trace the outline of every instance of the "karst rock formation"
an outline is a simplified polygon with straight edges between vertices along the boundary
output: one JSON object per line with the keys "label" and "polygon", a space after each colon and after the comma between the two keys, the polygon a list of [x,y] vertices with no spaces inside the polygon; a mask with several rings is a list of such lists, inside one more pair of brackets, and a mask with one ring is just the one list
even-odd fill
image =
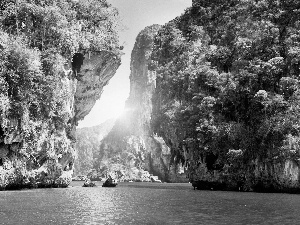
{"label": "karst rock formation", "polygon": [[187,169],[187,175],[195,188],[202,189],[214,189],[244,191],[289,192],[300,192],[299,105],[299,73],[300,40],[299,31],[299,1],[216,1],[194,0],[192,7],[188,8],[184,14],[164,25],[159,31],[155,39],[151,59],[151,70],[156,72],[156,86],[153,96],[152,128],[157,135],[163,137],[165,142]]}
{"label": "karst rock formation", "polygon": [[115,73],[120,64],[121,53],[115,29],[115,17],[118,13],[112,6],[105,1],[91,1],[87,3],[79,1],[25,1],[1,1],[0,6],[1,10],[0,49],[1,58],[0,71],[0,189],[11,189],[45,187],[67,187],[71,181],[76,153],[75,148],[76,139],[75,134],[77,123],[88,114],[95,103],[100,97],[104,87]]}
{"label": "karst rock formation", "polygon": [[151,174],[156,176],[163,181],[172,182],[187,182],[186,176],[184,172],[184,168],[179,164],[171,161],[174,159],[170,148],[165,143],[163,139],[154,134],[151,128],[152,96],[155,89],[156,77],[156,72],[148,70],[154,37],[161,26],[153,25],[142,30],[137,37],[131,56],[130,93],[125,105],[125,111],[117,120],[114,126],[108,135],[101,141],[100,148],[98,155],[99,165],[100,169],[105,166],[112,171],[120,171],[119,176],[123,179],[149,181],[149,175]]}

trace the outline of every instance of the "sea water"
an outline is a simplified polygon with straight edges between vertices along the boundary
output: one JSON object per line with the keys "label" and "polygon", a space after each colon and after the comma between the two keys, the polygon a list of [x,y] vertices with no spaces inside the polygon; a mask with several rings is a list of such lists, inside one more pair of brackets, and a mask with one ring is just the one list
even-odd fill
{"label": "sea water", "polygon": [[70,187],[61,189],[35,189],[15,191],[0,191],[0,224],[10,225],[25,224],[210,224],[300,224],[300,195],[292,194],[255,193],[193,190],[191,184],[142,183],[121,183],[115,188],[103,188],[99,182],[97,187],[80,187],[84,182],[73,182]]}

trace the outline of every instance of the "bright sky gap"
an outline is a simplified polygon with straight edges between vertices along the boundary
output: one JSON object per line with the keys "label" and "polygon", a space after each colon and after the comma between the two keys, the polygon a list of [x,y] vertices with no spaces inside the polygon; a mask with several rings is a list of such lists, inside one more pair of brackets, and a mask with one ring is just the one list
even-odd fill
{"label": "bright sky gap", "polygon": [[109,119],[118,117],[124,109],[125,102],[128,97],[130,88],[129,78],[130,72],[130,56],[138,33],[147,26],[154,24],[160,24],[162,25],[182,14],[184,10],[192,5],[192,0],[108,0],[111,4],[119,10],[120,16],[124,29],[119,32],[120,38],[120,43],[124,45],[124,52],[125,54],[122,58],[122,64],[115,75],[110,81],[108,85],[104,87],[104,91],[100,99],[96,103],[89,115],[82,121],[79,122],[79,127],[88,127],[97,125]]}

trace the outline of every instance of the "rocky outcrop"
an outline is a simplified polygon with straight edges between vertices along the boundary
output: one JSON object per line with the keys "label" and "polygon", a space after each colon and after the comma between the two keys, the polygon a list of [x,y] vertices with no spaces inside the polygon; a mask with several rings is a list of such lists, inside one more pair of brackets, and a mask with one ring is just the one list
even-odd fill
{"label": "rocky outcrop", "polygon": [[[153,95],[153,129],[173,151],[177,159],[187,167],[187,173],[194,187],[201,189],[239,190],[244,191],[300,192],[300,157],[298,124],[299,118],[299,64],[293,61],[299,53],[298,42],[288,42],[297,35],[298,15],[294,13],[299,6],[299,2],[279,3],[260,1],[219,1],[218,3],[210,1],[194,0],[193,5],[181,16],[171,21],[160,29],[154,43],[152,54],[152,70],[157,72],[157,79],[155,91]],[[277,31],[271,34],[270,30]]]}
{"label": "rocky outcrop", "polygon": [[[143,180],[143,174],[147,171],[151,174],[158,176],[162,181],[173,182],[182,182],[187,181],[183,169],[180,164],[171,163],[173,159],[172,153],[170,149],[164,142],[162,138],[155,136],[151,128],[152,97],[155,87],[156,73],[148,70],[154,37],[160,26],[158,25],[153,25],[140,32],[137,38],[131,57],[130,94],[125,106],[125,112],[117,120],[115,125],[110,133],[102,140],[99,155],[99,168],[103,167],[107,168],[109,172],[120,171],[119,178],[130,179]],[[149,179],[149,175],[148,177],[144,179]]]}
{"label": "rocky outcrop", "polygon": [[0,189],[12,189],[28,187],[66,187],[70,182],[74,167],[75,149],[75,131],[78,120],[83,119],[89,112],[101,94],[103,88],[114,74],[120,63],[120,47],[116,29],[118,21],[118,10],[105,0],[101,1],[94,0],[88,1],[37,1],[25,0],[21,2],[13,1],[1,1],[0,34],[0,53],[1,57],[0,68]]}
{"label": "rocky outcrop", "polygon": [[102,51],[96,55],[92,55],[89,53],[83,56],[84,58],[80,70],[77,74],[78,81],[75,94],[75,114],[74,119],[77,121],[82,120],[90,111],[93,107],[95,103],[100,97],[103,91],[103,87],[108,84],[109,81],[115,73],[117,69],[120,65],[120,60],[118,56],[106,51]]}
{"label": "rocky outcrop", "polygon": [[[58,105],[57,115],[52,115],[45,119],[35,120],[29,119],[28,112],[22,112],[19,117],[5,117],[5,108],[2,107],[0,134],[0,189],[8,189],[40,187],[67,187],[71,181],[75,156],[75,132],[77,121],[84,118],[89,112],[95,103],[96,100],[100,98],[103,88],[114,74],[120,64],[120,57],[108,52],[103,51],[98,53],[82,55],[81,69],[75,70],[71,60],[59,73],[61,78],[56,83],[56,88],[55,92],[60,100],[60,105]],[[2,98],[3,104],[11,99]]]}

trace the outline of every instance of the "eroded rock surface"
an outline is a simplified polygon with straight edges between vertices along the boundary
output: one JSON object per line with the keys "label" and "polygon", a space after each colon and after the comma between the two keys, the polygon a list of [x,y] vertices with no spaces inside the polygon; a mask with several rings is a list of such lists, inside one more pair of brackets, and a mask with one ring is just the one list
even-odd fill
{"label": "eroded rock surface", "polygon": [[[90,111],[96,100],[100,98],[103,88],[115,73],[120,64],[120,57],[108,52],[104,51],[92,55],[86,54],[79,70],[72,68],[72,63],[66,64],[64,68],[61,72],[61,78],[56,84],[56,92],[61,101],[56,115],[52,115],[40,120],[29,119],[28,112],[22,112],[21,118],[5,117],[5,112],[2,114],[0,132],[0,189],[8,189],[42,187],[67,187],[71,181],[75,156],[75,132],[77,121],[83,119]],[[3,98],[1,104],[5,106],[5,100],[10,100]]]}
{"label": "eroded rock surface", "polygon": [[160,27],[159,25],[154,25],[144,29],[138,36],[133,50],[131,56],[130,93],[129,97],[126,103],[125,111],[116,122],[111,132],[102,140],[99,155],[99,166],[106,167],[111,171],[120,171],[120,177],[127,179],[146,180],[150,177],[144,177],[145,171],[156,176],[163,181],[174,182],[182,182],[187,181],[184,171],[180,164],[172,163],[173,158],[171,150],[165,143],[163,139],[155,135],[151,128],[152,97],[155,87],[156,73],[148,69],[154,36]]}

